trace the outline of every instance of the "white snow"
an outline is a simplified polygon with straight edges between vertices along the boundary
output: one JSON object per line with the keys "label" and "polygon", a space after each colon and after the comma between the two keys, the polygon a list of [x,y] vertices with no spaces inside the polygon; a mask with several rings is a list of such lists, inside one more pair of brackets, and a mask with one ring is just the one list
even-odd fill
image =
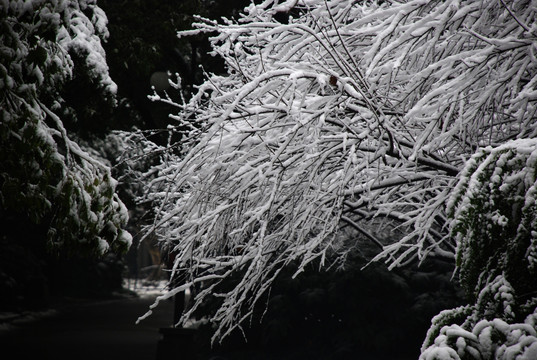
{"label": "white snow", "polygon": [[[374,260],[386,260],[391,268],[432,254],[454,260],[456,250],[464,250],[464,238],[473,234],[449,234],[449,216],[454,218],[450,228],[463,224],[464,215],[474,209],[474,199],[487,189],[508,193],[510,186],[526,178],[527,169],[509,173],[510,160],[525,159],[536,147],[536,140],[510,140],[536,133],[532,90],[511,83],[513,78],[534,74],[534,65],[527,61],[532,41],[499,1],[491,0],[462,2],[414,0],[404,2],[358,3],[347,0],[301,0],[308,10],[294,18],[292,24],[281,24],[273,20],[274,11],[287,11],[296,1],[251,3],[238,22],[200,20],[192,33],[213,33],[212,49],[230,65],[227,76],[211,76],[187,104],[177,104],[182,111],[175,119],[195,118],[203,130],[189,133],[189,147],[181,158],[170,154],[153,170],[159,173],[149,189],[148,200],[155,201],[159,216],[150,230],[164,243],[175,245],[177,268],[194,259],[195,281],[204,277],[229,276],[240,269],[242,276],[237,286],[221,296],[224,300],[212,319],[218,326],[216,337],[226,334],[270,286],[273,276],[286,264],[298,262],[297,274],[311,261],[325,259],[327,252],[343,250],[335,238],[344,215],[397,219],[408,232],[392,244],[386,245]],[[439,341],[461,337],[459,351],[475,352],[480,333],[454,327],[446,329]],[[422,353],[422,359],[459,359],[457,350],[440,346]],[[502,291],[499,300],[507,317],[513,309],[508,291]],[[509,213],[489,213],[499,227],[509,226]],[[536,11],[527,5],[521,19],[532,22]],[[469,262],[468,253],[462,253],[462,262]],[[492,199],[482,206],[494,206]],[[200,299],[212,290],[210,286]]]}

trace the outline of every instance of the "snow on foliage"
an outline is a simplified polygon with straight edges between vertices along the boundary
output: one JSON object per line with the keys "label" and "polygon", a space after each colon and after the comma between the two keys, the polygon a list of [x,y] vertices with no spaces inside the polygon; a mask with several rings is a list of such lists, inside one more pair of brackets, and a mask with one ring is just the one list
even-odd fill
{"label": "snow on foliage", "polygon": [[448,202],[447,214],[452,217],[451,230],[457,241],[457,269],[461,283],[466,289],[471,299],[475,299],[475,304],[443,312],[434,318],[422,351],[422,360],[437,359],[535,359],[537,355],[537,291],[535,259],[537,248],[537,139],[521,139],[506,142],[499,146],[482,148],[474,154],[460,174],[459,181]]}
{"label": "snow on foliage", "polygon": [[500,319],[488,320],[480,320],[469,332],[456,325],[446,326],[441,329],[440,334],[435,340],[434,345],[424,350],[420,356],[420,360],[450,360],[473,359],[522,360],[532,360],[537,358],[537,332],[535,328],[537,313],[533,313],[527,317],[523,323],[510,324]]}
{"label": "snow on foliage", "polygon": [[67,109],[60,95],[62,86],[73,76],[74,64],[72,56],[83,58],[90,78],[98,84],[104,96],[113,96],[117,88],[109,75],[101,42],[107,35],[105,14],[92,0],[68,1],[57,0],[53,1],[15,1],[1,0],[0,5],[0,134],[2,150],[0,157],[0,201],[4,210],[26,213],[34,221],[49,224],[48,242],[55,249],[70,251],[84,251],[101,254],[109,250],[124,250],[130,245],[131,237],[123,228],[128,220],[127,210],[115,193],[116,182],[111,176],[109,167],[83,150],[68,134],[61,120],[61,113]]}
{"label": "snow on foliage", "polygon": [[[519,323],[506,321],[501,318],[482,319],[472,322],[467,320],[462,326],[454,324],[442,326],[438,331],[438,325],[451,311],[445,311],[433,319],[433,326],[429,331],[428,335],[435,334],[432,340],[429,336],[428,341],[435,341],[430,346],[422,348],[420,360],[456,360],[465,359],[532,360],[537,357],[537,309],[527,316],[524,321]],[[469,319],[475,320],[478,316],[475,312]]]}
{"label": "snow on foliage", "polygon": [[502,273],[510,280],[521,280],[520,272],[526,273],[530,276],[537,276],[536,259],[537,241],[537,139],[521,139],[507,142],[495,148],[489,146],[476,152],[469,161],[459,177],[459,181],[448,203],[448,215],[453,218],[451,225],[452,234],[457,238],[458,249],[457,254],[457,265],[462,283],[467,287],[467,291],[475,295],[493,278]]}
{"label": "snow on foliage", "polygon": [[[536,115],[537,73],[535,57],[536,8],[530,1],[442,1],[360,2],[345,0],[270,0],[248,6],[238,21],[199,19],[194,30],[181,33],[180,37],[203,33],[212,34],[213,54],[226,60],[227,75],[211,75],[188,102],[177,104],[181,112],[172,116],[183,136],[184,153],[169,152],[157,168],[158,176],[149,186],[148,199],[155,202],[156,223],[148,230],[157,235],[175,255],[174,272],[185,282],[159,299],[169,297],[191,285],[204,283],[191,310],[183,315],[184,322],[209,295],[222,301],[212,319],[217,325],[216,340],[242,324],[283,267],[292,264],[298,273],[315,260],[322,265],[350,249],[338,236],[338,230],[345,222],[382,246],[362,223],[374,218],[394,220],[406,234],[395,243],[384,246],[375,260],[385,260],[392,268],[430,255],[454,260],[456,249],[461,247],[449,233],[446,203],[457,182],[459,171],[479,148],[500,145],[515,138],[534,138],[537,134]],[[497,228],[510,224],[505,213],[497,212],[495,223]],[[233,286],[218,286],[233,275]]]}

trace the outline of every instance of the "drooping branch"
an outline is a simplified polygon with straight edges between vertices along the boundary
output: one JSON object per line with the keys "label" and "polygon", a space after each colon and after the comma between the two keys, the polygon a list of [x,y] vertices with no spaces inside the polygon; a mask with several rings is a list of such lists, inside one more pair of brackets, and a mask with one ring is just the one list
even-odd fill
{"label": "drooping branch", "polygon": [[[157,220],[151,230],[178,253],[176,264],[188,264],[194,278],[212,273],[240,275],[236,286],[219,295],[223,299],[215,319],[220,325],[219,336],[244,318],[241,311],[248,313],[282,268],[293,263],[298,273],[314,260],[322,265],[347,251],[338,231],[343,221],[382,248],[375,260],[387,260],[391,268],[432,255],[453,259],[456,245],[446,229],[445,205],[465,163],[479,147],[502,143],[514,137],[537,136],[535,88],[537,68],[531,57],[535,43],[504,6],[496,1],[412,1],[376,4],[339,0],[297,0],[275,5],[270,1],[248,7],[238,22],[201,20],[189,34],[202,32],[213,33],[212,50],[228,63],[228,76],[211,76],[178,116],[182,119],[194,118],[200,131],[189,134],[191,146],[182,158],[170,154],[166,163],[158,166],[159,176],[150,184],[148,199],[156,203]],[[381,246],[361,228],[360,215],[395,221],[404,234],[392,243]],[[522,4],[515,14],[523,24],[533,23],[535,11]],[[276,21],[275,13],[292,9],[297,15],[284,24]],[[200,304],[205,293],[195,301]]]}

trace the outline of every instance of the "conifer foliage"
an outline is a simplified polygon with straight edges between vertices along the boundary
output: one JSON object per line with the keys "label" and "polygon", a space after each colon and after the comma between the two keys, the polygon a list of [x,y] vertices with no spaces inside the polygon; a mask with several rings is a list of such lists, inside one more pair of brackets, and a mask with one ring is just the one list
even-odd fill
{"label": "conifer foliage", "polygon": [[75,75],[75,66],[83,70],[101,92],[102,96],[113,100],[116,86],[109,76],[101,41],[107,37],[107,20],[103,11],[91,0],[18,1],[2,0],[0,4],[0,148],[0,203],[3,216],[15,213],[27,215],[32,221],[45,224],[48,229],[48,244],[53,249],[67,252],[72,251],[101,254],[109,250],[124,250],[130,245],[131,235],[123,229],[128,219],[126,208],[115,193],[116,181],[112,178],[109,166],[83,149],[65,127],[61,117],[68,115],[73,118],[71,107],[61,97],[63,87]]}
{"label": "conifer foliage", "polygon": [[[220,306],[211,319],[217,324],[216,340],[242,324],[270,288],[272,282],[284,266],[293,265],[298,275],[311,262],[323,265],[342,257],[353,247],[337,234],[342,225],[351,226],[382,248],[374,260],[387,262],[391,268],[432,256],[458,261],[460,275],[475,300],[486,290],[518,289],[513,279],[521,267],[511,268],[517,256],[533,267],[531,232],[531,178],[525,190],[506,179],[530,176],[532,156],[527,155],[529,144],[537,137],[537,9],[533,1],[465,0],[402,1],[298,0],[269,0],[247,7],[240,19],[216,21],[200,18],[194,30],[181,33],[183,37],[204,32],[212,34],[213,55],[224,58],[229,73],[225,76],[210,75],[189,102],[175,103],[180,111],[170,116],[178,123],[168,131],[181,131],[183,153],[175,151],[179,144],[171,144],[148,188],[148,199],[155,203],[156,222],[148,229],[162,240],[175,255],[174,273],[186,280],[160,299],[166,298],[190,286],[204,283],[191,310],[183,315],[184,322],[206,298],[218,299]],[[463,207],[475,165],[499,162],[506,154],[519,160],[506,160],[505,174],[486,166],[494,181],[489,188],[482,178],[482,187],[474,190],[486,197],[504,191],[514,204],[494,203]],[[365,224],[373,218],[394,222],[404,234],[392,244],[382,244]],[[496,260],[482,241],[502,242],[511,239],[520,246],[501,245],[512,252],[505,264],[484,276],[479,271]],[[480,233],[472,227],[475,220],[487,224]],[[482,211],[491,211],[487,218],[471,217]],[[172,99],[155,95],[154,99],[172,103]],[[492,240],[486,236],[493,232],[504,234]],[[232,277],[234,286],[219,286]],[[527,230],[516,228],[520,218]],[[516,204],[520,205],[514,213],[506,211]],[[476,264],[469,259],[475,255],[480,258]],[[448,231],[454,217],[453,232]]]}
{"label": "conifer foliage", "polygon": [[422,359],[512,359],[529,360],[537,357],[537,284],[536,280],[537,224],[537,139],[520,139],[507,142],[497,147],[487,147],[479,150],[467,163],[460,176],[447,207],[448,214],[452,219],[451,230],[458,243],[457,256],[457,269],[461,283],[466,290],[471,301],[471,305],[444,311],[434,318],[423,348]]}

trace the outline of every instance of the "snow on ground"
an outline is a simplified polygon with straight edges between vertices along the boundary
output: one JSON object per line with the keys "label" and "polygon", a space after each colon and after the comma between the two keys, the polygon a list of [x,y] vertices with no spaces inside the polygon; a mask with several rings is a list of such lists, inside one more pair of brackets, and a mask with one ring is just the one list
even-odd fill
{"label": "snow on ground", "polygon": [[165,293],[167,288],[167,280],[150,281],[143,279],[124,279],[123,285],[124,289],[130,290],[135,293],[141,297],[153,297],[161,295]]}

